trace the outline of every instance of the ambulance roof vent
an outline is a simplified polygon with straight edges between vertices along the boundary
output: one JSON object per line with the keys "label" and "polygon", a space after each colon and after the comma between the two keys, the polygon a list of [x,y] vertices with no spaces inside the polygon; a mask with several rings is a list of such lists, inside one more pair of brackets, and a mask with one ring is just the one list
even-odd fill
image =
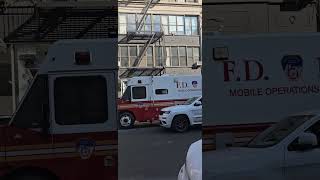
{"label": "ambulance roof vent", "polygon": [[107,39],[77,40],[62,40],[58,41],[52,45],[49,49],[46,60],[41,64],[39,72],[44,73],[59,71],[76,71],[101,70],[108,69],[117,70],[118,66],[116,59],[117,59],[116,55],[117,49],[117,38],[111,38]]}

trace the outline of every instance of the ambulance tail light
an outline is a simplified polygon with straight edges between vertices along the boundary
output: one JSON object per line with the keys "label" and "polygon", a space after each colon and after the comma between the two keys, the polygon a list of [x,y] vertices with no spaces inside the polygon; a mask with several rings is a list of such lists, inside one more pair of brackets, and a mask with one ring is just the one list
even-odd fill
{"label": "ambulance tail light", "polygon": [[227,60],[229,57],[228,48],[226,47],[217,47],[213,49],[213,59],[217,61]]}
{"label": "ambulance tail light", "polygon": [[91,62],[91,55],[89,51],[79,51],[75,52],[75,58],[74,56],[75,64],[78,65],[89,65]]}

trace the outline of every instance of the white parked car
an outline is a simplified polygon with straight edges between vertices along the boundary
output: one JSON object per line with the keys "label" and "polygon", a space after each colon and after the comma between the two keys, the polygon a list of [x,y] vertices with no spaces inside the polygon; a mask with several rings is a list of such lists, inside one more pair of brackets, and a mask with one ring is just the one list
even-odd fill
{"label": "white parked car", "polygon": [[188,150],[185,163],[181,168],[179,172],[178,179],[179,180],[202,180],[202,140],[200,140],[190,145],[190,146]]}
{"label": "white parked car", "polygon": [[194,97],[188,100],[182,105],[173,106],[164,108],[161,111],[159,117],[160,122],[160,126],[167,128],[171,128],[178,132],[183,132],[187,131],[189,127],[193,125],[202,124],[202,96],[198,97]]}
{"label": "white parked car", "polygon": [[[203,167],[204,165],[203,175],[204,179],[227,180],[232,180],[236,179],[243,180],[267,180],[271,179],[276,180],[289,180],[320,179],[320,148],[319,144],[320,138],[320,111],[311,111],[313,112],[301,113],[289,116],[267,129],[254,138],[244,147],[232,147],[203,153]],[[192,157],[199,157],[201,152],[202,147],[200,143],[190,146],[190,153],[199,153],[192,155],[186,155]],[[186,164],[193,164],[198,163],[199,159],[187,159]],[[189,178],[189,180],[198,180],[198,178]],[[180,171],[178,178],[182,177]],[[189,167],[189,171],[193,172]],[[189,160],[195,162],[188,162]]]}

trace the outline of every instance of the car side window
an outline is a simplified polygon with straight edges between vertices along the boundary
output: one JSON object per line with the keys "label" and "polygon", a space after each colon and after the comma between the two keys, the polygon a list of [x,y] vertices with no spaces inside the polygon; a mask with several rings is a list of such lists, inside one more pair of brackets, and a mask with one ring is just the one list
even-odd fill
{"label": "car side window", "polygon": [[319,149],[320,145],[319,147],[320,139],[320,121],[317,122],[305,131],[308,132],[312,133],[316,135],[318,142],[318,146],[317,146]]}
{"label": "car side window", "polygon": [[39,75],[40,76],[36,76],[34,81],[29,90],[26,94],[18,108],[13,118],[11,125],[20,128],[37,128],[41,127],[41,122],[43,122],[45,114],[44,113],[43,109],[44,105],[48,104],[49,100],[48,99],[48,89],[47,84],[48,80],[47,76]]}
{"label": "car side window", "polygon": [[[317,139],[318,142],[316,147],[313,148],[319,148],[320,146],[320,121],[318,121],[309,128],[306,130],[305,131],[305,132],[312,133],[316,135]],[[296,145],[298,145],[298,138],[297,138],[288,146],[288,150],[291,151],[297,150],[295,149]]]}

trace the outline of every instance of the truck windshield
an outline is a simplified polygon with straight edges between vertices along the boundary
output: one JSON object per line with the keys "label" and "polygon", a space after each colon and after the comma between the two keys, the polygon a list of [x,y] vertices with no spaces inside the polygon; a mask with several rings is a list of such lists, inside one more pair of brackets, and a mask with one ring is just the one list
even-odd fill
{"label": "truck windshield", "polygon": [[189,99],[183,104],[186,105],[190,105],[191,104],[199,98],[200,97],[194,97]]}
{"label": "truck windshield", "polygon": [[125,100],[130,100],[131,98],[131,86],[128,86],[125,91],[123,95],[122,94],[122,99]]}
{"label": "truck windshield", "polygon": [[305,122],[315,116],[313,115],[297,115],[295,116],[291,116],[287,117],[279,122],[270,127],[261,133],[252,140],[247,144],[247,147],[252,148],[260,148],[269,147],[275,145],[281,141],[297,128]]}

